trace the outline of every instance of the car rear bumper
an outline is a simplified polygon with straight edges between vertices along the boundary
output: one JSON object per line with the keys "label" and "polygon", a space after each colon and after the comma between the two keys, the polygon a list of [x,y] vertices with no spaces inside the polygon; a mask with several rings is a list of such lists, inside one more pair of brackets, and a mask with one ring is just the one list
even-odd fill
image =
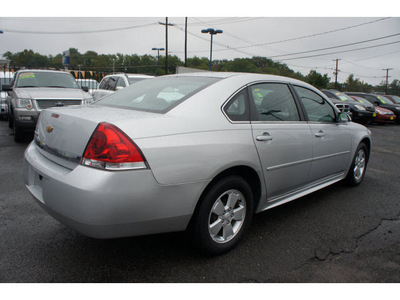
{"label": "car rear bumper", "polygon": [[24,166],[24,179],[26,186],[37,202],[53,217],[68,226],[85,235],[96,238],[111,238],[177,231],[185,230],[200,196],[207,182],[201,182],[178,185],[160,185],[154,178],[151,170],[119,171],[114,172],[100,170],[80,165],[71,170],[54,163],[40,154],[35,145],[31,143],[25,151]]}

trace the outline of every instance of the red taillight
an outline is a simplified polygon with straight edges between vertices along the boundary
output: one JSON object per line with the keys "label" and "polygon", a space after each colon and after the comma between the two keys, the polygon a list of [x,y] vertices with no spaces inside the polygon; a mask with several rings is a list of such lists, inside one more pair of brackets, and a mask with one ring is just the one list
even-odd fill
{"label": "red taillight", "polygon": [[135,144],[124,132],[114,125],[107,123],[100,123],[95,130],[87,145],[82,158],[82,164],[89,166],[105,169],[115,170],[126,169],[138,169],[147,168],[145,160],[139,149]]}

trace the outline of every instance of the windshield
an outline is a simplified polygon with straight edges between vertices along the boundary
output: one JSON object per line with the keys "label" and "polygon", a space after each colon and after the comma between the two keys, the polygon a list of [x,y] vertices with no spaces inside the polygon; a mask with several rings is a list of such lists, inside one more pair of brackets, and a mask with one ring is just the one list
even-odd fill
{"label": "windshield", "polygon": [[400,97],[399,96],[395,96],[394,95],[390,96],[393,102],[399,104],[400,104]]}
{"label": "windshield", "polygon": [[373,106],[373,104],[371,102],[364,98],[360,97],[356,97],[357,101],[365,105],[366,106]]}
{"label": "windshield", "polygon": [[50,72],[23,72],[19,74],[19,75],[15,86],[20,88],[27,87],[51,87],[72,88],[80,88],[71,74],[66,73]]}
{"label": "windshield", "polygon": [[111,106],[146,111],[164,113],[176,106],[183,101],[206,87],[218,81],[218,78],[198,77],[159,77],[159,78],[144,80],[107,96],[96,102],[96,104],[107,106]]}
{"label": "windshield", "polygon": [[347,101],[353,103],[357,103],[357,101],[353,99],[349,96],[343,93],[337,92],[335,92],[335,94],[339,99],[343,101]]}
{"label": "windshield", "polygon": [[391,100],[383,96],[377,96],[378,100],[379,99],[381,103],[388,104],[394,104]]}
{"label": "windshield", "polygon": [[88,87],[90,89],[97,89],[99,84],[97,81],[91,80],[77,80],[78,85],[81,87]]}

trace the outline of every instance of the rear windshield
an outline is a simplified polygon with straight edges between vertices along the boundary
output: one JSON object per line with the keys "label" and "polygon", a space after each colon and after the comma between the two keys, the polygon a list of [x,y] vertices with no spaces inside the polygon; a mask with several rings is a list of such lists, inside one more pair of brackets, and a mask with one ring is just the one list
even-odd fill
{"label": "rear windshield", "polygon": [[22,88],[31,87],[49,87],[60,88],[58,87],[65,88],[80,88],[71,74],[66,73],[46,72],[24,72],[19,74],[18,79],[17,77],[16,87]]}
{"label": "rear windshield", "polygon": [[95,103],[96,104],[115,107],[154,112],[163,113],[168,111],[196,93],[210,85],[220,80],[219,78],[199,77],[159,77],[153,79],[143,80],[103,98]]}

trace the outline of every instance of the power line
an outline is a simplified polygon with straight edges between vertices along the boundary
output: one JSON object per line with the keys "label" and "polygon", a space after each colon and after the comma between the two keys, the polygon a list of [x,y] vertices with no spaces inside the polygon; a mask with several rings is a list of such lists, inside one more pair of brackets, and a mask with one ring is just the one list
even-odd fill
{"label": "power line", "polygon": [[353,49],[341,51],[327,53],[321,54],[312,55],[300,57],[293,58],[281,59],[280,61],[292,60],[297,59],[309,58],[321,56],[336,54],[349,52],[362,50],[379,47],[385,46],[393,44],[400,43],[400,41],[395,41],[397,42],[392,42],[384,44],[372,46],[360,48]]}
{"label": "power line", "polygon": [[150,23],[146,24],[132,26],[106,29],[93,30],[83,31],[63,31],[59,32],[43,31],[31,31],[17,30],[13,30],[3,29],[4,32],[11,33],[35,34],[58,34],[56,35],[63,34],[81,34],[96,33],[107,32],[125,30],[140,28],[147,27],[159,24],[157,23]]}
{"label": "power line", "polygon": [[[287,42],[292,41],[314,37],[332,33],[346,30],[366,25],[378,22],[385,20],[390,19],[390,17],[385,17],[387,18],[381,18],[377,20],[367,22],[355,25],[345,27],[333,30],[323,32],[309,35],[281,40],[277,41],[258,44],[251,45],[249,46],[245,46],[230,48],[230,50],[245,49],[243,48],[257,47],[275,44]],[[215,50],[218,51],[222,51],[226,49],[221,49],[219,50]]]}
{"label": "power line", "polygon": [[398,51],[391,52],[384,54],[370,57],[356,60],[354,61],[360,61],[369,59],[383,56],[394,54],[400,52],[400,50],[396,50]]}
{"label": "power line", "polygon": [[394,34],[377,38],[361,41],[352,43],[335,46],[317,49],[304,51],[286,54],[271,56],[268,57],[270,58],[274,58],[278,57],[295,55],[299,54],[303,54],[313,52],[321,51],[338,48],[344,47],[351,46],[364,43],[375,41],[392,37],[399,36],[400,34],[400,33],[395,33],[397,34]]}
{"label": "power line", "polygon": [[[222,49],[225,50],[233,50],[249,56],[251,57],[255,55],[243,51],[231,48],[227,45],[222,44],[218,42],[214,42],[214,44],[221,46],[228,49]],[[188,29],[187,33],[198,38],[206,41],[209,42],[209,40],[203,37],[191,32]],[[172,28],[175,28],[179,30],[184,31],[184,29],[179,26],[175,26]],[[191,53],[207,52],[210,50],[205,50],[203,51],[191,51]],[[184,53],[181,51],[175,51],[177,52],[172,52],[175,53]],[[214,50],[213,48],[213,52],[218,51],[218,49]]]}

